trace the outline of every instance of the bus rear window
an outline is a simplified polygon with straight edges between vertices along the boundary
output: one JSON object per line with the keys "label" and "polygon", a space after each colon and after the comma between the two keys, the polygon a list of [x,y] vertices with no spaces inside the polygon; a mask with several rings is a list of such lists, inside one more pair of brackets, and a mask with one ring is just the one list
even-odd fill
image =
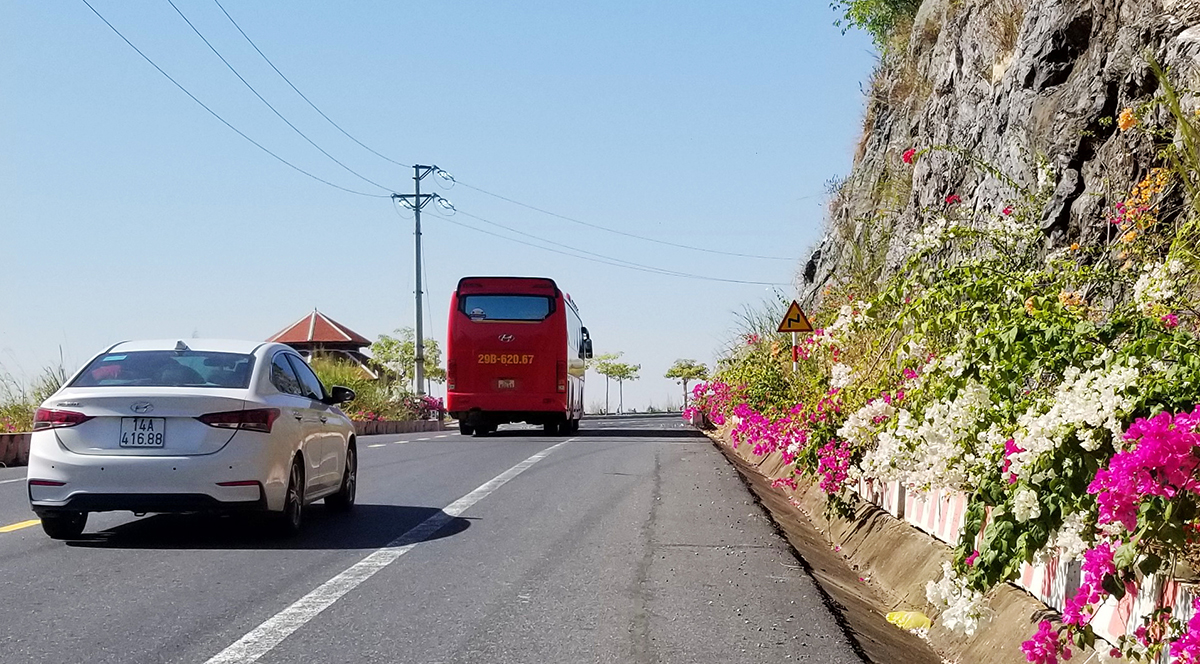
{"label": "bus rear window", "polygon": [[540,321],[546,319],[553,310],[552,300],[548,297],[528,295],[468,295],[462,299],[462,311],[473,320],[506,321]]}

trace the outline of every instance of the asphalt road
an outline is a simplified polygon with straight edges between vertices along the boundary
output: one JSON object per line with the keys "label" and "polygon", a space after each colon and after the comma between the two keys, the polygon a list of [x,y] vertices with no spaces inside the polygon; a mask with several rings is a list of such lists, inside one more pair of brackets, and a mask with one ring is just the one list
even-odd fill
{"label": "asphalt road", "polygon": [[455,663],[712,662],[720,664],[807,661],[833,664],[860,662],[816,589],[718,450],[671,418],[631,417],[590,420],[574,437],[548,437],[535,430],[507,428],[488,438],[466,438],[450,432],[361,438],[359,505],[348,517],[311,506],[304,533],[292,540],[273,540],[254,519],[192,516],[135,517],[127,513],[92,514],[85,540],[63,544],[46,538],[28,508],[22,468],[0,469],[0,663],[15,662],[386,662]]}

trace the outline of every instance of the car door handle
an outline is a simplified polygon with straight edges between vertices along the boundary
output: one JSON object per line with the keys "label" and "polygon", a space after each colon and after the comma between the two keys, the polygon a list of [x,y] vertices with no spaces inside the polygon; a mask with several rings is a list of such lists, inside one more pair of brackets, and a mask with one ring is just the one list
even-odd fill
{"label": "car door handle", "polygon": [[322,416],[319,418],[322,423],[326,423],[328,421],[327,417],[323,416]]}
{"label": "car door handle", "polygon": [[297,421],[301,421],[303,420],[303,416],[300,414],[295,414],[294,416]]}

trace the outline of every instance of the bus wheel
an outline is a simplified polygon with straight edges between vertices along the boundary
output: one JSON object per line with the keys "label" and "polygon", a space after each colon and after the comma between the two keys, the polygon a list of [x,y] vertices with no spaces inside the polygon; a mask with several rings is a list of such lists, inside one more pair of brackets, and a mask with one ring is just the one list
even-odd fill
{"label": "bus wheel", "polygon": [[489,428],[485,425],[481,425],[474,428],[473,432],[475,437],[481,437],[486,436],[489,432]]}
{"label": "bus wheel", "polygon": [[466,436],[472,435],[474,429],[461,420],[458,425],[460,434]]}

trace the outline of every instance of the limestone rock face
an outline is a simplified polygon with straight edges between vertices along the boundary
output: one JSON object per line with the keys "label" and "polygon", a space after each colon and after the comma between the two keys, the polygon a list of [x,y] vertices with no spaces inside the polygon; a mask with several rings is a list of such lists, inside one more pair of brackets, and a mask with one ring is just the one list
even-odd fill
{"label": "limestone rock face", "polygon": [[[906,52],[889,52],[876,76],[869,99],[862,142],[851,173],[830,206],[828,230],[805,262],[798,267],[797,283],[803,302],[815,304],[825,286],[838,281],[865,252],[882,257],[885,274],[903,264],[910,238],[927,216],[953,194],[980,216],[1037,199],[1040,209],[1035,211],[1049,248],[1067,243],[1093,244],[1111,241],[1105,214],[1154,164],[1153,147],[1118,130],[1114,118],[1122,110],[1150,99],[1159,87],[1145,56],[1150,53],[1184,87],[1200,88],[1200,0],[925,0],[916,16]],[[903,163],[901,155],[911,148],[924,151],[913,167]]]}

